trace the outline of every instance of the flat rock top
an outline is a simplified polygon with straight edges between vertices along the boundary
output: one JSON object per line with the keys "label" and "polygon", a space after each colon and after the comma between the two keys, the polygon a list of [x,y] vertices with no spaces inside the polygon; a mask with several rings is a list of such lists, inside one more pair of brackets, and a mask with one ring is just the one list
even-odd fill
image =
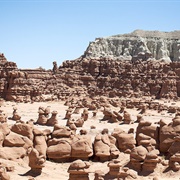
{"label": "flat rock top", "polygon": [[136,30],[131,33],[125,34],[114,35],[106,38],[126,37],[137,37],[152,38],[163,38],[176,39],[180,39],[180,30],[169,32],[153,31],[152,31]]}

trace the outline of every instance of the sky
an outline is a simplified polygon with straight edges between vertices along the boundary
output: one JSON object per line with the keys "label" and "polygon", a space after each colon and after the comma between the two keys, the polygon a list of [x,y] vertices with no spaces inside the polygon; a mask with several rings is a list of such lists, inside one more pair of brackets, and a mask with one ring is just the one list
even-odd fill
{"label": "sky", "polygon": [[46,69],[52,69],[52,61],[57,61],[58,66],[62,64],[63,61],[76,59],[82,55],[88,46],[90,42],[95,40],[95,38],[127,33],[129,33],[137,29],[148,30],[171,31],[180,30],[180,0],[0,0],[0,53],[4,53],[7,59],[16,63],[19,68],[35,68],[42,67]]}

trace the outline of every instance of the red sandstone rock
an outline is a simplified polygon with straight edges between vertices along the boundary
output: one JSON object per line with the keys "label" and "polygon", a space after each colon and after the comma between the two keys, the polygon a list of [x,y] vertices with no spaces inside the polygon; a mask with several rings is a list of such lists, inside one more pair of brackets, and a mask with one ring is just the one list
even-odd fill
{"label": "red sandstone rock", "polygon": [[123,152],[130,153],[131,151],[135,146],[136,142],[134,138],[134,135],[133,134],[129,134],[122,131],[124,130],[119,129],[115,129],[113,133],[111,134],[117,139],[118,149]]}
{"label": "red sandstone rock", "polygon": [[0,166],[0,176],[1,180],[10,180],[10,176],[9,175],[6,171],[6,168],[2,166]]}
{"label": "red sandstone rock", "polygon": [[116,159],[112,161],[111,160],[108,164],[109,170],[109,175],[112,176],[117,177],[118,173],[119,174],[121,166],[122,166],[119,160],[117,159]]}
{"label": "red sandstone rock", "polygon": [[88,134],[87,136],[86,133],[81,131],[81,135],[75,135],[72,140],[71,146],[72,148],[71,156],[74,158],[87,159],[93,155],[93,148],[91,138]]}
{"label": "red sandstone rock", "polygon": [[47,121],[46,125],[51,126],[55,126],[53,125],[58,124],[58,121],[57,116],[58,112],[56,111],[52,111],[52,115]]}
{"label": "red sandstone rock", "polygon": [[12,131],[18,134],[22,134],[20,135],[25,136],[27,137],[31,140],[33,141],[34,136],[33,133],[33,125],[21,122],[16,122],[16,124],[14,124],[11,128]]}
{"label": "red sandstone rock", "polygon": [[47,150],[47,154],[48,158],[53,160],[56,161],[68,161],[70,159],[71,155],[71,144],[72,140],[68,138],[60,138],[62,139],[58,139],[53,142],[49,142]]}
{"label": "red sandstone rock", "polygon": [[45,157],[43,158],[46,159],[46,152],[47,148],[46,137],[43,132],[44,131],[41,131],[37,129],[33,129],[34,138],[33,143],[35,149],[39,152],[39,156]]}
{"label": "red sandstone rock", "polygon": [[15,160],[18,159],[23,158],[27,155],[26,150],[24,147],[1,147],[0,150],[0,158],[5,159],[11,160]]}
{"label": "red sandstone rock", "polygon": [[84,162],[81,160],[77,160],[73,162],[72,162],[68,169],[69,176],[69,180],[89,180],[89,169],[90,165],[89,162]]}
{"label": "red sandstone rock", "polygon": [[[146,143],[147,141],[148,145],[149,143],[153,146],[157,148],[159,147],[159,143],[158,132],[159,130],[157,126],[155,125],[151,125],[151,122],[147,121],[140,121],[137,128],[136,135],[136,140],[138,144],[138,145],[142,145],[143,142],[145,147],[146,147]],[[147,138],[149,137],[150,139]],[[146,140],[146,142],[144,141]]]}
{"label": "red sandstone rock", "polygon": [[163,124],[161,121],[160,126],[160,131],[159,135],[160,145],[160,152],[164,152],[162,153],[168,152],[168,150],[174,141],[174,137],[178,136],[180,127],[180,117],[178,113],[173,120],[173,122],[168,124],[169,125]]}
{"label": "red sandstone rock", "polygon": [[29,159],[29,165],[31,168],[31,172],[32,170],[35,174],[36,173],[40,174],[42,170],[42,167],[43,169],[45,163],[45,159],[43,155],[39,155],[41,154],[34,148],[30,148],[32,149],[29,149],[29,155],[28,153]]}
{"label": "red sandstone rock", "polygon": [[180,169],[180,153],[179,152],[170,157],[169,164],[170,168],[171,168],[175,171],[179,171]]}
{"label": "red sandstone rock", "polygon": [[13,109],[13,116],[9,119],[17,121],[21,119],[21,116],[18,114],[17,109],[15,106]]}
{"label": "red sandstone rock", "polygon": [[148,152],[144,161],[143,166],[144,167],[142,167],[144,171],[154,172],[154,171],[156,167],[158,162],[159,164],[160,160],[157,155],[158,154],[156,154],[153,152],[149,152],[149,154]]}
{"label": "red sandstone rock", "polygon": [[100,158],[101,162],[102,161],[108,160],[112,158],[117,158],[119,154],[119,151],[116,146],[116,140],[113,136],[109,135],[108,134],[108,129],[104,129],[101,134],[96,135],[95,139],[94,144],[95,155]]}
{"label": "red sandstone rock", "polygon": [[142,170],[142,166],[148,152],[143,146],[139,146],[134,148],[133,148],[130,155],[130,162],[132,166],[135,170],[140,171]]}
{"label": "red sandstone rock", "polygon": [[10,134],[6,136],[4,140],[3,145],[7,147],[23,147],[25,145],[25,141],[23,139],[19,134],[12,132],[10,132]]}
{"label": "red sandstone rock", "polygon": [[126,111],[124,111],[124,119],[123,120],[125,124],[129,124],[133,123],[133,121],[130,114]]}
{"label": "red sandstone rock", "polygon": [[52,137],[59,138],[65,137],[69,137],[74,134],[74,130],[73,132],[69,127],[60,126],[56,124],[54,127],[54,129],[52,133]]}
{"label": "red sandstone rock", "polygon": [[0,111],[0,123],[8,122],[7,121],[7,116],[1,109]]}

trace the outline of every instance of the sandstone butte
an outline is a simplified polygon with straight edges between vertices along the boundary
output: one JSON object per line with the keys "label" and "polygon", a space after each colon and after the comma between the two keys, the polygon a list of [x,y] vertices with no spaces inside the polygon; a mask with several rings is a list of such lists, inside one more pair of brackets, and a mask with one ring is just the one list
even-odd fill
{"label": "sandstone butte", "polygon": [[43,180],[50,179],[89,180],[132,179],[169,179],[178,180],[180,176],[180,31],[166,32],[137,30],[129,34],[118,35],[97,39],[89,44],[84,54],[75,60],[66,60],[59,67],[54,60],[52,69],[46,70],[42,68],[32,69],[19,69],[15,62],[8,61],[3,53],[0,54],[0,146],[0,179],[4,180],[15,179]]}

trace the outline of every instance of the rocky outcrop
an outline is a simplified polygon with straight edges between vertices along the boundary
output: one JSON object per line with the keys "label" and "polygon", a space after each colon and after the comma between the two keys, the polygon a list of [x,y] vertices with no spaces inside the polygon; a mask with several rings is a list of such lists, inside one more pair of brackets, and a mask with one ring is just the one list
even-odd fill
{"label": "rocky outcrop", "polygon": [[69,180],[78,180],[76,179],[83,180],[89,180],[89,171],[90,163],[88,162],[83,162],[83,161],[79,159],[71,163],[68,169],[69,176]]}
{"label": "rocky outcrop", "polygon": [[[77,95],[78,96],[87,94],[91,97],[100,95],[104,95],[110,97],[134,97],[151,96],[155,98],[169,98],[173,99],[180,96],[180,88],[179,84],[180,80],[180,75],[179,71],[180,67],[180,62],[165,63],[153,60],[147,61],[137,61],[134,63],[125,61],[113,60],[110,58],[82,58],[74,61],[65,61],[59,68],[59,73],[55,74],[60,77],[60,73],[64,84],[65,84],[71,88],[73,87],[80,91],[73,91],[73,95]],[[69,84],[70,78],[66,78],[66,82],[62,76],[64,72],[64,75],[71,68],[74,74],[72,78],[73,81],[70,87]],[[77,88],[77,85],[82,87]],[[82,88],[83,86],[83,94],[82,92]]]}
{"label": "rocky outcrop", "polygon": [[176,152],[175,148],[174,148],[176,144],[175,142],[179,143],[178,142],[179,139],[176,137],[179,136],[180,124],[180,114],[176,114],[175,118],[173,118],[172,122],[168,124],[162,122],[164,121],[161,121],[160,124],[160,128],[159,137],[160,145],[159,147],[161,152],[165,153],[169,151],[170,153],[173,152],[175,153]]}
{"label": "rocky outcrop", "polygon": [[135,61],[140,59],[144,60],[148,60],[150,58],[154,58],[158,60],[160,59],[166,61],[166,62],[175,61],[180,61],[180,31],[169,32],[149,31],[137,30],[129,34],[118,35],[102,38],[96,38],[96,40],[90,43],[84,55],[87,58],[107,58],[122,60],[130,60]]}
{"label": "rocky outcrop", "polygon": [[118,148],[121,152],[130,153],[133,148],[134,148],[136,143],[134,137],[135,136],[131,133],[132,134],[128,134],[121,129],[119,128],[115,128],[112,134],[112,136],[114,136],[117,140],[117,146]]}
{"label": "rocky outcrop", "polygon": [[[77,59],[64,61],[61,66],[58,67],[56,62],[53,62],[53,66],[52,70],[45,70],[41,68],[35,69],[18,69],[16,63],[7,61],[3,54],[0,54],[0,97],[8,100],[20,102],[47,101],[60,99],[65,100],[69,97],[76,96],[87,96],[94,97],[100,95],[111,97],[134,97],[151,96],[154,98],[164,98],[177,99],[180,95],[180,45],[179,31],[168,33],[149,31],[136,31],[130,34],[114,36],[106,38],[99,38],[94,42],[91,43],[83,55]],[[93,104],[88,104],[88,108],[95,110],[97,105]],[[118,115],[113,113],[113,120],[118,120]],[[146,105],[142,109],[142,113],[145,113]]]}
{"label": "rocky outcrop", "polygon": [[86,135],[86,133],[78,135],[68,127],[66,127],[55,125],[52,134],[52,136],[48,141],[47,155],[49,159],[56,161],[67,161],[80,158],[81,159],[86,160],[93,155],[93,149],[91,137],[88,135]]}
{"label": "rocky outcrop", "polygon": [[117,158],[120,152],[119,151],[116,146],[116,140],[113,136],[109,135],[108,134],[108,129],[104,129],[101,134],[97,134],[94,141],[94,152],[95,156],[99,159],[98,160],[102,161],[106,161],[114,158]]}
{"label": "rocky outcrop", "polygon": [[147,149],[151,147],[151,146],[153,147],[158,148],[159,144],[158,134],[159,136],[159,131],[158,127],[152,124],[151,122],[147,121],[140,121],[137,128],[136,136],[136,140],[138,145],[141,145],[147,148]]}

